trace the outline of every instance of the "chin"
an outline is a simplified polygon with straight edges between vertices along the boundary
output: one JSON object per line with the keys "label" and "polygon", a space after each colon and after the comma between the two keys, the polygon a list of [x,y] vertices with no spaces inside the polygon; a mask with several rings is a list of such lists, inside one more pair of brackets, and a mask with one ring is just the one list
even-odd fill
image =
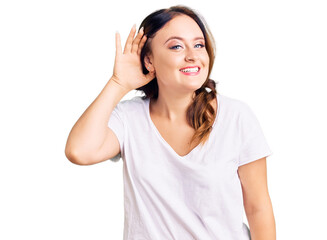
{"label": "chin", "polygon": [[203,87],[201,86],[205,83],[205,79],[204,81],[192,84],[190,84],[184,87],[191,91],[195,91],[200,88]]}

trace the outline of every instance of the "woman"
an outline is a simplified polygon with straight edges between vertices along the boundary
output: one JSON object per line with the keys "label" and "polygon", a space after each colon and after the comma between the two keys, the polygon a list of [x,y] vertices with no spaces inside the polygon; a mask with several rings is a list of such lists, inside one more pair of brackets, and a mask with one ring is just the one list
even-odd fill
{"label": "woman", "polygon": [[[154,12],[144,19],[135,38],[136,29],[133,25],[122,53],[120,35],[116,32],[116,55],[113,75],[100,94],[83,114],[73,127],[68,138],[65,152],[67,157],[71,162],[82,165],[90,165],[109,159],[123,158],[125,214],[124,239],[175,239],[179,240],[240,239],[268,240],[275,239],[275,223],[270,199],[267,188],[266,169],[266,157],[272,154],[257,120],[247,103],[217,93],[215,81],[208,79],[214,63],[214,42],[209,30],[202,18],[192,10],[183,6],[175,6],[168,9],[162,9]],[[143,91],[144,97],[137,96],[130,100],[120,101],[128,92],[135,89]],[[243,222],[243,204],[251,232]]]}

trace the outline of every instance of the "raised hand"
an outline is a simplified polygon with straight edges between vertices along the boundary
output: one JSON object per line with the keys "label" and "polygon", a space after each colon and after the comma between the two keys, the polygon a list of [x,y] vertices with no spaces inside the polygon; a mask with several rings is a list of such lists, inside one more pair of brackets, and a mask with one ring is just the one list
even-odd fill
{"label": "raised hand", "polygon": [[134,39],[136,31],[136,27],[134,24],[128,36],[123,53],[122,51],[120,34],[117,31],[116,36],[116,52],[114,68],[112,79],[120,85],[129,90],[135,89],[147,84],[149,82],[155,77],[155,73],[151,72],[145,75],[142,70],[142,65],[140,59],[140,54],[143,47],[146,41],[146,34],[145,36],[142,27]]}

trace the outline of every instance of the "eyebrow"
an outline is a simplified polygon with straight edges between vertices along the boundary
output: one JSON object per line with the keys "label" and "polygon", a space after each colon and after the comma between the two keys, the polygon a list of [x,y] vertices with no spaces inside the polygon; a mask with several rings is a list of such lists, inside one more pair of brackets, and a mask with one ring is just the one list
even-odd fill
{"label": "eyebrow", "polygon": [[[175,36],[171,36],[173,37],[168,38],[166,42],[165,43],[165,44],[170,40],[174,39],[185,40],[181,37]],[[194,41],[197,40],[201,39],[204,40],[204,37],[197,37],[193,39]]]}

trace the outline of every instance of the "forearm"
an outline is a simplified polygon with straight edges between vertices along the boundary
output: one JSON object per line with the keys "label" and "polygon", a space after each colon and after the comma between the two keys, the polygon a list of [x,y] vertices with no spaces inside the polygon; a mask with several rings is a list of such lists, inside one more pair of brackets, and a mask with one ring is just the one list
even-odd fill
{"label": "forearm", "polygon": [[247,214],[247,217],[250,228],[251,236],[251,240],[276,240],[276,229],[274,216],[272,207],[270,204],[270,206],[262,210]]}

